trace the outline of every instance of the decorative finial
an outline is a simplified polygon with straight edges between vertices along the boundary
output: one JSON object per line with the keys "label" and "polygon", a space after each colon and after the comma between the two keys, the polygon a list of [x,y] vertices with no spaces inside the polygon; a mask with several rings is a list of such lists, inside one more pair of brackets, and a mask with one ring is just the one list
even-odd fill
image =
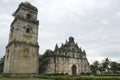
{"label": "decorative finial", "polygon": [[83,54],[86,55],[85,49],[84,51],[83,49]]}
{"label": "decorative finial", "polygon": [[58,45],[56,43],[55,50],[59,49],[58,48]]}
{"label": "decorative finial", "polygon": [[70,36],[72,37],[69,37],[69,42],[74,42],[74,37]]}

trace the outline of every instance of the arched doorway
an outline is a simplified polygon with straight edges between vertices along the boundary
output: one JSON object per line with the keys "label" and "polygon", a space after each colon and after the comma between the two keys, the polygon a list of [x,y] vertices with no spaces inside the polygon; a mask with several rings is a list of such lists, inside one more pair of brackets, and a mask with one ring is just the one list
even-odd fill
{"label": "arched doorway", "polygon": [[74,65],[71,67],[72,75],[76,75],[77,73],[77,69],[76,65]]}

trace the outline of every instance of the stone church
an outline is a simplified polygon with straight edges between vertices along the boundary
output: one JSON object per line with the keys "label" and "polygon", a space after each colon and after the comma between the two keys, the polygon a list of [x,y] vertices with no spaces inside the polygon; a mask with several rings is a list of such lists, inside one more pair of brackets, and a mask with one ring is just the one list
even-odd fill
{"label": "stone church", "polygon": [[39,20],[38,22],[37,17],[38,11],[36,7],[32,5],[28,2],[22,2],[14,13],[13,12],[14,19],[10,26],[10,31],[8,44],[6,47],[5,60],[4,64],[4,68],[3,73],[12,77],[26,77],[35,76],[39,74],[39,73],[43,74],[60,73],[67,73],[70,75],[78,75],[82,73],[88,73],[90,72],[88,60],[87,60],[85,51],[82,51],[81,48],[78,47],[77,43],[74,42],[74,38],[72,37],[69,38],[69,41],[65,41],[67,42],[60,47],[60,49],[56,44],[55,50],[53,51],[50,50],[46,51],[46,53],[40,57],[39,56],[39,51],[38,36]]}
{"label": "stone church", "polygon": [[61,47],[57,47],[59,46],[56,44],[55,49],[54,51],[50,50],[47,50],[44,55],[43,54],[40,62],[40,65],[41,63],[40,68],[41,68],[40,73],[47,74],[57,73],[61,73],[71,75],[79,75],[83,73],[83,74],[87,74],[90,73],[90,69],[89,64],[87,59],[85,50],[83,50],[79,47],[77,43],[76,44],[73,37],[69,37],[69,41],[66,40],[65,44],[62,43]]}

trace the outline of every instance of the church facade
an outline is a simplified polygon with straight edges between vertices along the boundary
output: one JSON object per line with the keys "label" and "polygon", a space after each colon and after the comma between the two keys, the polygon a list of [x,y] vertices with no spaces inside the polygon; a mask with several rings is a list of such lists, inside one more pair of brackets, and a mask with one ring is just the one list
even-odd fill
{"label": "church facade", "polygon": [[66,43],[61,45],[61,47],[57,47],[59,46],[57,44],[54,51],[50,50],[47,50],[43,56],[43,57],[40,62],[41,64],[40,69],[41,67],[42,72],[41,70],[40,73],[45,74],[61,73],[62,73],[70,75],[75,75],[86,74],[90,73],[90,69],[88,60],[87,59],[85,50],[82,51],[81,47],[80,49],[77,43],[76,44],[73,37],[69,37],[69,41],[66,41]]}

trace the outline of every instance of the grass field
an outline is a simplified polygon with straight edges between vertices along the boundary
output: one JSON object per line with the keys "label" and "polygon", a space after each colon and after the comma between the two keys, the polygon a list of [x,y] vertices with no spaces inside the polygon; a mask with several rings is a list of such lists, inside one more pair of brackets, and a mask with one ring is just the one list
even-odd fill
{"label": "grass field", "polygon": [[120,76],[41,76],[37,78],[9,78],[0,76],[0,80],[120,80]]}
{"label": "grass field", "polygon": [[53,80],[51,79],[45,79],[33,78],[0,78],[0,80]]}

